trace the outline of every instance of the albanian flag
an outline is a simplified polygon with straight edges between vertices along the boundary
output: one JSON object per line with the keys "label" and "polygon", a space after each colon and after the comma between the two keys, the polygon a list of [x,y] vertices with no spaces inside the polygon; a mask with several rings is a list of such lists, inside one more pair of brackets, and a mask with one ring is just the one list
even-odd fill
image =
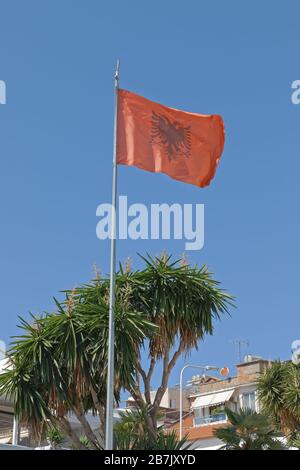
{"label": "albanian flag", "polygon": [[117,163],[130,166],[135,166],[146,171],[163,173],[175,179],[201,187],[209,185],[214,176],[224,145],[224,124],[220,115],[204,115],[187,112],[167,107],[130,92],[119,89],[118,94],[118,119],[117,142]]}

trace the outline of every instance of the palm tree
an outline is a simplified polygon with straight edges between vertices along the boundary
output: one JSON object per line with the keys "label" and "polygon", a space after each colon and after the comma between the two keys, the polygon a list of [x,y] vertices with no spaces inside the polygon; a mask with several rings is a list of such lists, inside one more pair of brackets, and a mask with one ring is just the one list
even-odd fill
{"label": "palm tree", "polygon": [[[86,448],[72,429],[67,418],[69,412],[73,412],[81,423],[84,433],[92,448],[101,448],[102,443],[92,430],[86,418],[88,409],[100,417],[100,429],[104,429],[107,368],[109,279],[97,276],[93,281],[70,291],[65,291],[66,299],[62,304],[56,301],[57,311],[40,317],[35,316],[30,323],[21,319],[21,324],[24,334],[14,338],[9,354],[13,367],[0,377],[0,393],[14,399],[16,417],[31,428],[33,435],[41,437],[49,424],[60,429],[71,438],[76,448]],[[156,258],[142,258],[146,266],[143,270],[132,271],[128,266],[124,270],[121,265],[116,277],[115,336],[115,399],[118,404],[121,388],[126,389],[133,397],[140,410],[147,408],[146,420],[148,431],[155,439],[157,434],[157,419],[162,398],[167,388],[170,375],[179,357],[197,346],[205,335],[213,333],[214,321],[226,312],[233,298],[221,289],[206,267],[189,266],[184,260],[172,261],[170,256],[164,255]],[[163,365],[158,390],[152,402],[150,394],[151,381],[158,363]],[[142,367],[141,349],[148,349],[149,363],[147,368]]]}
{"label": "palm tree", "polygon": [[175,430],[171,432],[165,433],[161,431],[157,433],[156,440],[153,447],[153,450],[178,450],[176,451],[183,450],[189,450],[190,446],[192,445],[187,443],[187,437],[185,436],[180,440],[178,440],[178,436]]}
{"label": "palm tree", "polygon": [[[201,267],[188,265],[184,259],[173,261],[170,256],[164,255],[160,257],[144,259],[146,266],[145,270],[132,276],[128,275],[124,281],[131,286],[135,308],[145,314],[150,322],[157,326],[158,330],[150,339],[148,347],[150,363],[148,369],[144,369],[139,361],[136,367],[143,383],[144,395],[142,395],[139,387],[131,388],[131,392],[137,403],[146,403],[150,408],[150,428],[155,434],[157,427],[157,417],[162,398],[167,388],[170,375],[177,361],[181,355],[186,354],[193,348],[198,349],[199,341],[203,339],[206,334],[213,335],[214,321],[220,319],[220,315],[228,312],[228,305],[232,305],[232,297],[219,288],[219,284],[212,276],[205,265]],[[160,360],[163,365],[161,374],[160,385],[152,403],[150,394],[151,386],[151,380],[157,364]]]}
{"label": "palm tree", "polygon": [[58,429],[54,427],[50,427],[47,432],[46,437],[47,435],[47,439],[52,449],[57,449],[62,443],[64,439],[64,436],[62,432]]}
{"label": "palm tree", "polygon": [[[228,308],[232,303],[233,298],[219,287],[219,282],[213,279],[212,275],[204,264],[202,267],[188,265],[185,259],[173,260],[166,253],[161,256],[142,258],[146,266],[143,270],[133,271],[127,266],[127,270],[121,267],[116,277],[116,296],[120,304],[134,312],[140,312],[143,318],[151,324],[156,326],[156,330],[143,343],[143,347],[148,349],[149,362],[146,368],[142,364],[138,348],[136,349],[135,368],[135,378],[134,382],[125,387],[132,396],[140,409],[148,408],[147,424],[150,432],[155,436],[157,431],[157,418],[162,398],[167,388],[170,375],[177,361],[181,355],[186,354],[193,348],[198,348],[199,342],[207,334],[213,334],[214,321],[219,320],[221,315],[228,312]],[[103,279],[100,285],[92,283],[76,290],[77,300],[82,304],[84,309],[90,309],[97,304],[99,298],[108,298],[109,286],[109,279]],[[159,387],[153,401],[151,397],[151,381],[154,374],[161,374]],[[157,363],[162,363],[162,370],[156,371]],[[120,354],[124,353],[121,347]]]}
{"label": "palm tree", "polygon": [[147,408],[139,409],[138,407],[133,409],[120,413],[121,420],[114,426],[114,432],[115,448],[119,450],[180,450],[184,448],[186,450],[190,447],[186,442],[186,437],[180,440],[179,441],[176,432],[166,433],[161,429],[157,432],[156,436],[149,432],[149,429],[147,425],[147,418],[149,411]]}
{"label": "palm tree", "polygon": [[[21,327],[23,334],[14,338],[9,352],[10,366],[7,371],[0,376],[0,394],[14,401],[16,418],[29,428],[34,438],[39,441],[49,427],[57,428],[70,438],[76,448],[87,448],[72,429],[67,418],[69,412],[74,413],[81,424],[90,448],[101,449],[102,441],[92,430],[86,417],[86,412],[91,411],[99,415],[99,428],[104,430],[106,389],[108,312],[107,306],[102,299],[90,309],[83,310],[74,301],[73,297],[68,294],[65,306],[56,302],[58,311],[41,317],[32,317],[31,323],[21,319]],[[150,334],[154,327],[137,312],[126,311],[117,305],[116,312],[116,348],[119,352],[116,357],[115,397],[118,401],[121,387],[130,386],[133,380],[135,354],[145,337]]]}
{"label": "palm tree", "polygon": [[146,442],[150,440],[151,438],[148,431],[147,422],[147,416],[149,412],[147,406],[142,408],[134,408],[120,413],[120,420],[114,427],[114,434],[115,448],[119,450],[136,450],[145,449]]}
{"label": "palm tree", "polygon": [[297,442],[299,446],[300,428],[300,366],[289,362],[282,363],[277,361],[259,378],[258,387],[258,396],[264,412],[268,414],[276,427],[282,431],[287,437],[291,439],[291,444],[295,446]]}
{"label": "palm tree", "polygon": [[214,436],[223,441],[226,444],[221,448],[224,450],[281,450],[285,448],[278,438],[278,434],[275,433],[273,427],[270,423],[269,419],[264,415],[256,412],[250,409],[243,409],[238,412],[234,412],[228,408],[225,409],[230,425],[222,428],[214,429]]}

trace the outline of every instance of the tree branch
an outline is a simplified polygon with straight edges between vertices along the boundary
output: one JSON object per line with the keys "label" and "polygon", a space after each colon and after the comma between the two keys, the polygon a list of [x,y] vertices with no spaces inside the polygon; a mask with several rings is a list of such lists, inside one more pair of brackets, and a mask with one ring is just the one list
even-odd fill
{"label": "tree branch", "polygon": [[72,429],[70,424],[66,418],[62,417],[56,417],[52,415],[50,419],[53,425],[57,427],[65,434],[69,437],[77,449],[86,450],[86,449],[85,445],[81,442],[79,438],[73,429]]}
{"label": "tree branch", "polygon": [[97,392],[96,391],[92,385],[90,385],[90,389],[92,398],[94,405],[97,410],[99,414],[100,427],[100,431],[99,431],[102,438],[104,438],[105,424],[105,413],[104,408],[101,404],[98,398]]}
{"label": "tree branch", "polygon": [[153,407],[155,411],[157,410],[161,402],[163,396],[167,388],[169,376],[169,349],[165,349],[164,353],[163,362],[163,368],[161,384],[156,393],[155,398],[153,403]]}
{"label": "tree branch", "polygon": [[83,428],[87,438],[88,438],[94,450],[101,448],[101,446],[98,440],[91,427],[86,418],[84,408],[82,403],[80,399],[75,402],[77,403],[72,406],[72,410],[73,410],[77,418],[81,424]]}
{"label": "tree branch", "polygon": [[[144,386],[144,392],[145,400],[148,406],[151,406],[151,394],[150,379],[148,379],[148,375],[146,373],[142,368],[140,364],[141,363],[137,363],[136,368],[138,372],[141,376],[143,380]],[[140,385],[138,382],[137,385],[139,388],[140,390]]]}
{"label": "tree branch", "polygon": [[156,363],[156,359],[155,361],[154,357],[151,357],[149,370],[148,371],[147,378],[150,382]]}
{"label": "tree branch", "polygon": [[165,351],[163,362],[163,369],[161,385],[158,389],[154,401],[154,408],[157,410],[161,402],[163,396],[166,391],[170,374],[175,365],[177,360],[184,351],[184,344],[181,339],[178,349],[174,353],[170,361],[169,360],[169,349]]}
{"label": "tree branch", "polygon": [[170,373],[175,365],[177,360],[184,351],[184,344],[182,340],[181,339],[179,346],[177,350],[174,354],[170,362],[169,361],[168,369],[169,373]]}

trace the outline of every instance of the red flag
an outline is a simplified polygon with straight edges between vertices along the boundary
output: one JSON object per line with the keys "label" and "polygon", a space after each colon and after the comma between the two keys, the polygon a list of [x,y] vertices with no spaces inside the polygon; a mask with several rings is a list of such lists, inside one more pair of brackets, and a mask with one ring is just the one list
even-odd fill
{"label": "red flag", "polygon": [[220,115],[204,115],[187,112],[167,107],[125,90],[118,90],[118,122],[117,145],[117,163],[130,166],[135,166],[147,171],[164,173],[174,179],[193,184],[200,187],[206,187],[213,178],[224,147],[224,124]]}

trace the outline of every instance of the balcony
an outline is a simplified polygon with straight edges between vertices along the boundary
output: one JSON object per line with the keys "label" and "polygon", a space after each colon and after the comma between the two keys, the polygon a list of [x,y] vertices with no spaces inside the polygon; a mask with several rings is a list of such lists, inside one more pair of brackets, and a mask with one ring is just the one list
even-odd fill
{"label": "balcony", "polygon": [[226,414],[224,412],[220,412],[222,413],[219,413],[211,415],[204,417],[203,416],[199,417],[200,416],[195,416],[194,421],[194,425],[196,426],[200,426],[225,421],[227,420]]}

